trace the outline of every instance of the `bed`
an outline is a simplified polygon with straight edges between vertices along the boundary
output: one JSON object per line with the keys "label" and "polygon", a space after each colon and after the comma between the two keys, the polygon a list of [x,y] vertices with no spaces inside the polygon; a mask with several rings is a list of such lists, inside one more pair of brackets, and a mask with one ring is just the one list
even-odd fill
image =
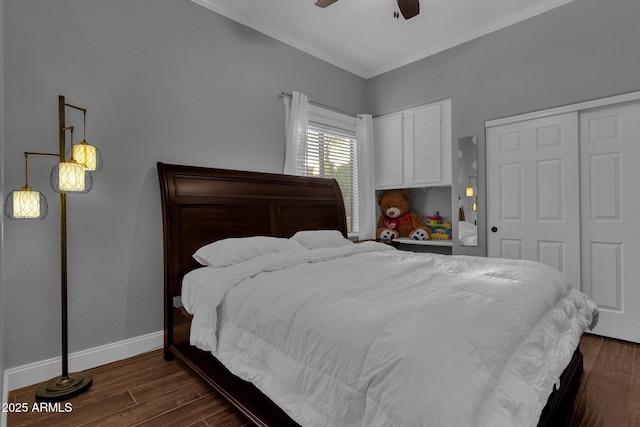
{"label": "bed", "polygon": [[[315,312],[306,316],[307,323],[301,323],[303,329],[298,329],[292,344],[293,352],[303,352],[301,357],[316,360],[319,366],[301,367],[298,371],[296,362],[291,364],[292,368],[288,376],[305,378],[306,383],[299,386],[302,394],[291,392],[299,389],[280,390],[282,383],[278,378],[272,378],[278,370],[283,371],[282,364],[270,371],[267,362],[274,359],[273,355],[286,354],[284,349],[271,352],[261,347],[259,356],[245,355],[252,342],[268,342],[275,337],[255,337],[258,329],[267,334],[288,335],[292,332],[280,333],[278,328],[265,328],[266,323],[273,320],[273,314],[291,310],[296,319],[300,310],[284,303],[289,298],[295,299],[296,286],[287,288],[291,283],[293,277],[305,277],[304,282],[316,283],[314,290],[305,291],[301,285],[299,290],[314,297],[303,301],[302,306],[318,307],[313,302],[325,297],[317,291],[323,279],[322,271],[333,271],[350,278],[349,283],[355,284],[360,281],[349,275],[351,269],[353,274],[368,275],[367,283],[371,283],[371,275],[380,274],[373,269],[367,273],[366,265],[380,265],[390,259],[406,259],[404,255],[393,248],[377,242],[365,242],[337,247],[299,250],[295,249],[286,250],[282,253],[267,254],[245,261],[259,269],[247,275],[243,259],[241,268],[235,265],[227,266],[202,267],[193,255],[215,242],[222,244],[221,248],[228,253],[233,250],[223,245],[230,241],[243,241],[271,237],[280,238],[279,244],[295,235],[307,236],[304,231],[313,231],[338,233],[345,240],[347,225],[342,195],[336,181],[332,180],[306,177],[297,177],[275,174],[235,171],[157,163],[161,192],[163,221],[165,312],[165,356],[167,360],[178,358],[201,376],[255,424],[262,426],[292,426],[299,425],[294,419],[305,425],[319,423],[323,415],[314,414],[316,393],[322,401],[321,407],[355,401],[364,396],[365,405],[345,404],[335,412],[344,414],[344,418],[326,418],[330,424],[342,424],[346,420],[355,425],[360,418],[360,424],[367,425],[376,422],[381,425],[412,425],[399,414],[395,403],[386,408],[388,390],[399,390],[398,394],[404,402],[416,402],[432,393],[425,406],[432,406],[437,409],[452,402],[454,413],[468,413],[478,411],[474,416],[481,414],[486,425],[501,425],[490,422],[508,414],[497,415],[483,409],[485,405],[470,401],[478,398],[462,399],[466,389],[475,386],[503,391],[493,393],[489,398],[498,401],[516,399],[509,395],[509,387],[521,394],[519,385],[516,381],[499,381],[485,378],[484,374],[478,376],[476,384],[473,375],[484,370],[476,368],[478,361],[466,360],[463,355],[470,343],[480,336],[487,335],[505,334],[518,329],[508,326],[508,322],[498,323],[457,340],[453,338],[460,332],[452,331],[440,334],[438,330],[449,326],[435,323],[429,328],[431,348],[424,349],[422,344],[417,346],[418,351],[423,351],[426,356],[417,358],[420,363],[446,351],[444,343],[449,341],[456,351],[443,360],[450,360],[449,366],[435,367],[421,365],[421,369],[433,376],[427,381],[413,378],[410,371],[405,371],[405,360],[417,360],[403,355],[401,349],[405,344],[394,341],[397,335],[392,328],[388,330],[387,325],[396,324],[397,314],[389,313],[389,320],[361,322],[363,318],[371,315],[371,310],[358,311],[352,307],[358,300],[348,300],[348,296],[340,295],[333,303],[331,310],[337,309],[341,302],[348,301],[344,306],[353,313],[358,313],[350,323],[378,325],[367,331],[353,330],[333,324],[334,332],[328,332],[315,326],[332,321],[319,319],[314,324]],[[536,413],[534,425],[551,426],[564,399],[574,391],[582,371],[582,356],[577,346],[579,336],[597,316],[594,306],[581,294],[570,291],[576,306],[563,309],[556,313],[555,320],[567,314],[575,317],[570,327],[562,328],[562,333],[571,338],[560,339],[552,333],[549,339],[538,340],[560,356],[548,361],[548,356],[541,355],[545,360],[543,370],[549,371],[534,389],[545,388],[543,404],[521,405],[525,408],[520,416],[527,418],[527,411]],[[419,256],[429,260],[430,268],[445,271],[472,271],[467,266],[475,265],[486,273],[483,277],[499,274],[504,285],[506,279],[514,282],[514,278],[505,277],[496,271],[511,271],[509,266],[514,265],[515,274],[528,268],[531,275],[539,274],[534,270],[541,270],[543,275],[553,275],[543,268],[529,264],[515,266],[519,261],[506,261],[506,270],[496,260],[428,254],[406,254],[411,260],[402,262],[416,263]],[[348,337],[351,332],[352,341],[346,340],[336,351],[352,352],[361,356],[354,359],[362,362],[354,372],[353,363],[343,363],[343,354],[339,352],[337,362],[332,362],[330,351],[322,347],[315,348],[317,343],[331,340],[340,335]],[[215,304],[203,303],[203,294],[210,288],[205,282],[204,291],[197,291],[198,287],[186,288],[188,292],[183,295],[183,281],[186,275],[190,281],[201,282],[211,281],[228,284]],[[243,338],[227,339],[227,331],[232,331],[236,325],[262,312],[268,312],[270,317],[256,317],[256,331],[252,331]],[[339,381],[324,381],[333,384],[328,388],[337,390],[339,398],[334,398],[319,385],[317,391],[314,384],[324,383],[315,376],[317,371],[327,378],[327,371],[337,371],[346,372],[346,377],[335,374]],[[459,275],[459,283],[438,287],[434,292],[439,295],[453,288],[459,296],[470,292],[469,280],[461,278],[465,275]],[[384,294],[390,306],[395,305],[395,295],[403,292],[392,287],[371,287],[367,290]],[[518,364],[515,356],[502,356],[489,360],[504,365],[504,370],[524,370]],[[368,391],[357,390],[346,379],[367,370],[373,373],[367,377],[363,376],[358,379],[358,384],[376,394],[369,400]],[[376,346],[366,339],[378,333],[375,329],[384,330],[388,340],[381,340],[375,337]],[[528,347],[506,339],[496,342],[495,348],[513,346]],[[529,343],[529,358],[536,358],[542,345]],[[525,327],[514,333],[528,335],[543,334],[544,329],[530,331]],[[251,299],[266,302],[263,307],[247,308]],[[459,375],[456,371],[469,372],[468,381],[461,386]],[[555,291],[550,288],[537,297],[531,293],[528,298],[546,298]],[[476,315],[491,324],[491,318],[482,310],[476,310]],[[426,382],[433,382],[435,389],[414,389]],[[264,284],[261,280],[268,276],[281,278],[274,283]],[[208,332],[202,328],[204,323],[212,323],[219,328]],[[418,424],[428,425],[417,411],[410,420],[421,420]],[[467,322],[475,322],[470,309],[464,311]],[[384,372],[395,371],[402,374],[390,380]],[[404,315],[400,330],[410,330]],[[401,309],[402,313],[409,312],[422,317],[421,311]],[[343,286],[332,286],[332,292],[342,292]],[[194,307],[208,307],[209,312],[198,312]],[[199,338],[190,336],[192,329],[200,331]],[[549,320],[543,327],[552,329],[554,320]],[[378,305],[375,311],[386,311],[385,305]],[[242,364],[243,360],[260,361],[260,363]],[[380,347],[381,351],[371,352],[369,347]],[[439,307],[431,305],[429,311],[437,312]],[[472,298],[488,299],[478,293]],[[346,315],[336,312],[335,320]],[[403,382],[412,382],[410,387],[403,387]],[[367,406],[375,409],[362,409],[362,415],[358,411]],[[441,312],[440,316],[448,316],[449,312]],[[333,333],[339,329],[344,329],[344,333]],[[419,333],[422,327],[414,329],[414,333]],[[413,337],[409,346],[418,341]],[[409,295],[416,290],[407,288]],[[436,414],[434,418],[450,415]],[[278,274],[289,274],[289,276],[272,276]],[[360,347],[356,345],[358,341],[364,341]],[[496,378],[501,377],[502,373],[497,371]],[[335,273],[330,283],[335,284]],[[201,348],[191,345],[192,340]],[[345,264],[347,257],[352,264]],[[267,302],[274,295],[281,295]],[[387,357],[390,348],[393,355]],[[436,376],[443,377],[437,383]],[[552,300],[549,305],[556,309]],[[367,362],[367,358],[378,362]],[[572,311],[582,312],[579,316]],[[513,287],[501,286],[507,290]],[[568,287],[562,292],[569,293]],[[286,320],[292,325],[296,322]],[[472,349],[470,354],[478,353]],[[307,391],[309,396],[301,395]],[[504,332],[498,329],[505,327]],[[362,353],[364,347],[367,353]]]}

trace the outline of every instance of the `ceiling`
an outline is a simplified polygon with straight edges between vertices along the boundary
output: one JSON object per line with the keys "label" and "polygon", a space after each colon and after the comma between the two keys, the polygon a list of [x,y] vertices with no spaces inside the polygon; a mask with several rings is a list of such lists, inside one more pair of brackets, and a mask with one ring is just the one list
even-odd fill
{"label": "ceiling", "polygon": [[314,0],[192,0],[193,2],[364,78],[370,78],[426,57],[570,2],[574,0],[420,0],[420,14],[408,20],[394,18],[395,0],[340,0],[326,8],[317,7]]}

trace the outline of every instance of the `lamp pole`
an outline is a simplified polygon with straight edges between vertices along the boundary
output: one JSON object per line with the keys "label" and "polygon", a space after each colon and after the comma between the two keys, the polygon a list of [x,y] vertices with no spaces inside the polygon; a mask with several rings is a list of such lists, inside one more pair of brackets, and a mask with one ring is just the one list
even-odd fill
{"label": "lamp pole", "polygon": [[[68,369],[68,334],[67,271],[67,232],[66,209],[66,195],[65,191],[60,191],[60,218],[61,282],[61,318],[62,340],[62,370],[61,375],[41,384],[36,391],[36,399],[40,401],[57,401],[66,400],[83,392],[92,384],[92,376],[85,372],[81,372],[69,374]],[[59,96],[59,158],[61,163],[66,161],[66,141],[65,109],[66,105],[64,96]],[[85,111],[77,107],[71,107]]]}
{"label": "lamp pole", "polygon": [[[60,246],[61,256],[61,305],[62,353],[62,379],[68,378],[68,324],[67,285],[68,278],[67,271],[67,248],[66,193],[60,191]],[[65,116],[65,100],[64,96],[59,96],[59,152],[60,162],[66,161],[65,154],[66,143]]]}

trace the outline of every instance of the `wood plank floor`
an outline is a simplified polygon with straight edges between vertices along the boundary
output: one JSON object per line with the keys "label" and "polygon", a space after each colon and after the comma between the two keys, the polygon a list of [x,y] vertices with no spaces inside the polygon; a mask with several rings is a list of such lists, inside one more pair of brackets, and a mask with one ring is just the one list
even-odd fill
{"label": "wood plank floor", "polygon": [[[84,393],[71,399],[72,411],[67,413],[43,413],[33,412],[8,414],[7,421],[8,427],[27,426],[165,426],[170,427],[185,426],[202,427],[209,426],[232,427],[249,425],[248,420],[234,410],[220,395],[182,363],[176,360],[168,362],[164,361],[162,349],[89,370],[93,379],[91,387]],[[35,402],[35,385],[9,392],[9,402],[27,403],[29,407]]]}
{"label": "wood plank floor", "polygon": [[589,335],[584,335],[581,340],[580,346],[584,356],[584,371],[576,398],[569,405],[566,412],[564,425],[572,427],[640,427],[640,345],[632,343]]}
{"label": "wood plank floor", "polygon": [[[90,370],[94,382],[87,392],[70,400],[73,410],[68,413],[41,413],[33,412],[8,414],[8,427],[27,426],[152,426],[235,427],[246,426],[250,423],[204,382],[178,361],[165,362],[159,350]],[[584,335],[580,344],[584,357],[584,372],[575,399],[567,403],[560,426],[577,427],[640,427],[640,345],[588,335]],[[9,392],[9,402],[26,403],[31,407],[34,401],[35,385]]]}

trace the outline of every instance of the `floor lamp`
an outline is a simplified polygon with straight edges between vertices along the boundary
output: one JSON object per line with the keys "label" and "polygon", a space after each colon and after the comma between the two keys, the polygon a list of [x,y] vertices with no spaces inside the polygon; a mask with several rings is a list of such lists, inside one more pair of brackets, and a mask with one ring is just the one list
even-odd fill
{"label": "floor lamp", "polygon": [[[67,301],[67,255],[66,194],[88,193],[92,186],[92,172],[102,169],[102,156],[96,147],[86,142],[86,138],[79,144],[73,144],[73,126],[67,126],[65,122],[65,113],[66,107],[83,112],[83,132],[86,136],[86,109],[66,103],[64,96],[59,96],[58,104],[59,116],[59,153],[25,152],[25,186],[18,190],[10,192],[5,201],[4,212],[7,217],[18,220],[43,220],[48,211],[46,199],[43,194],[32,189],[28,183],[28,156],[47,156],[58,157],[59,161],[54,167],[50,176],[51,187],[60,195],[60,232],[61,254],[61,313],[62,335],[62,371],[61,375],[39,385],[36,391],[36,399],[44,401],[59,401],[68,399],[88,389],[92,382],[90,374],[84,372],[68,373],[68,332]],[[66,150],[67,133],[71,134],[69,150]]]}

